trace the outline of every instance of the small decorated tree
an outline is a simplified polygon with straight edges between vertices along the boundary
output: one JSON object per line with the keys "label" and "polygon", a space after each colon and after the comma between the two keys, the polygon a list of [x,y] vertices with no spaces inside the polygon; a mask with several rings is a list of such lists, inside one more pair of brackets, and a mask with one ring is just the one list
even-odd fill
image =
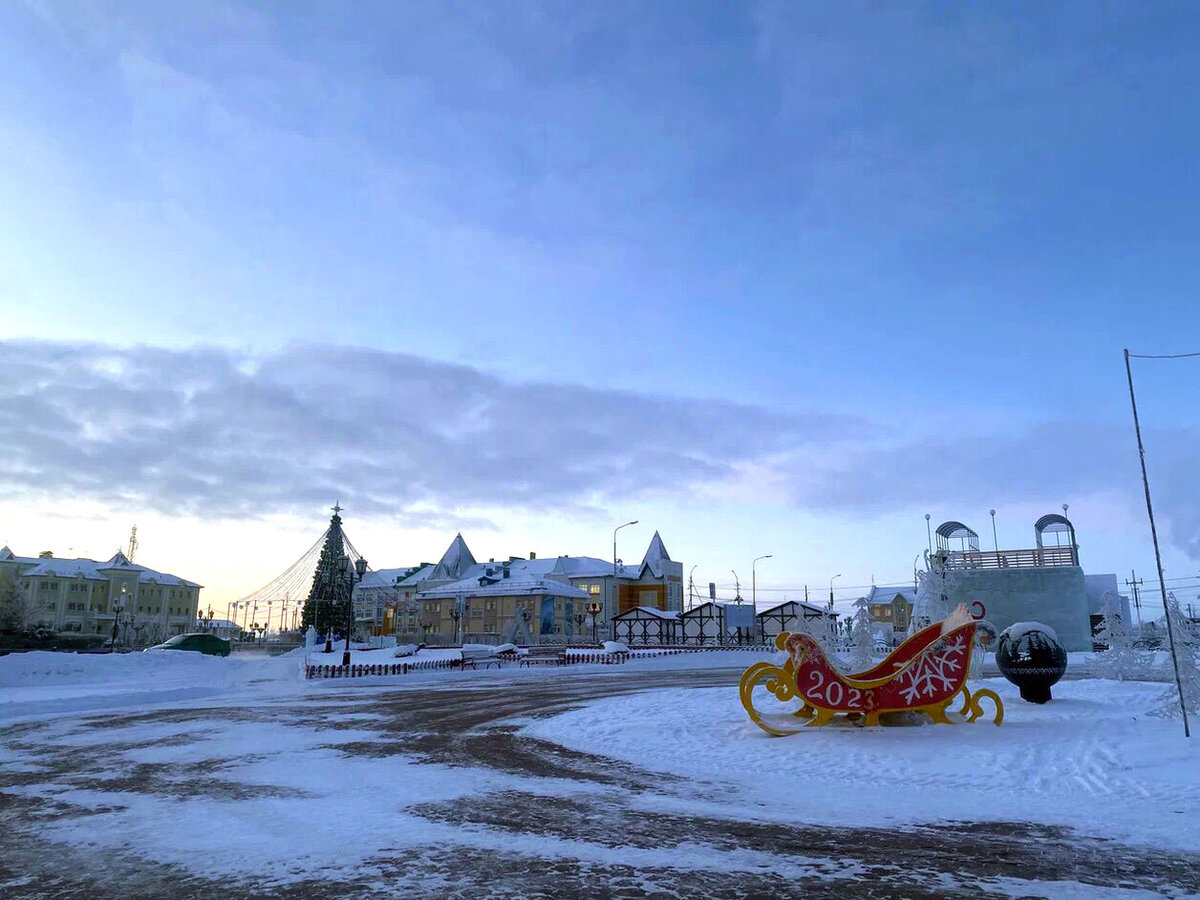
{"label": "small decorated tree", "polygon": [[867,598],[863,597],[855,601],[856,610],[852,618],[851,631],[851,644],[849,660],[851,671],[858,672],[870,668],[874,663],[874,636]]}
{"label": "small decorated tree", "polygon": [[1103,621],[1096,635],[1097,641],[1107,648],[1089,658],[1096,673],[1101,677],[1117,680],[1137,680],[1146,677],[1150,660],[1149,654],[1135,649],[1133,631],[1121,614],[1121,609],[1115,596],[1110,593],[1105,596],[1102,609]]}
{"label": "small decorated tree", "polygon": [[[1169,617],[1174,640],[1175,654],[1182,691],[1182,698],[1189,715],[1200,715],[1200,638],[1190,630],[1188,621],[1184,615],[1177,599],[1173,593],[1169,593],[1166,612]],[[1182,715],[1179,686],[1175,682],[1173,665],[1169,661],[1170,687],[1158,699],[1157,707],[1150,714],[1161,717],[1177,717]]]}

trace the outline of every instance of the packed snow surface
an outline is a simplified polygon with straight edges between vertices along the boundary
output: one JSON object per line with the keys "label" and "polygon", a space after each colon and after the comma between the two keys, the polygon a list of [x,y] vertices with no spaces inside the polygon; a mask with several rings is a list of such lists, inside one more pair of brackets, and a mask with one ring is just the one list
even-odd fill
{"label": "packed snow surface", "polygon": [[[1004,699],[1006,713],[1001,727],[983,719],[973,724],[867,728],[832,725],[785,737],[771,737],[749,721],[734,689],[672,689],[601,700],[579,709],[526,725],[524,734],[656,771],[727,784],[728,804],[756,809],[761,818],[866,827],[947,820],[1030,821],[1071,826],[1087,833],[1193,851],[1200,846],[1200,741],[1184,739],[1179,722],[1165,722],[1145,715],[1163,690],[1163,684],[1096,680],[1062,681],[1053,687],[1054,699],[1044,706],[1022,702],[1014,686],[999,678],[984,683]],[[763,689],[756,697],[757,708],[767,711],[774,702]]]}

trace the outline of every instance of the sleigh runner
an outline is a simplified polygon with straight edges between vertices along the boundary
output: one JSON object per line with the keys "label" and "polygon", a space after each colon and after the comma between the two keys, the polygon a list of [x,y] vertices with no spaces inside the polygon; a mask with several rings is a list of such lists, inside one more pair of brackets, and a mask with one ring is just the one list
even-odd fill
{"label": "sleigh runner", "polygon": [[[784,664],[758,663],[744,672],[739,685],[741,700],[753,722],[772,735],[789,735],[804,727],[825,725],[841,714],[861,725],[879,725],[882,714],[919,711],[937,723],[973,722],[985,714],[979,702],[984,699],[992,701],[995,725],[1003,721],[1003,704],[991,689],[969,690],[965,684],[974,643],[976,622],[962,605],[950,617],[911,636],[880,663],[864,671],[848,675],[842,673],[832,664],[818,642],[811,635],[782,633],[776,639],[776,647],[789,655]],[[765,715],[754,707],[753,691],[761,683],[778,701],[802,700],[802,708],[789,715]],[[949,709],[961,695],[963,705],[952,713]]]}

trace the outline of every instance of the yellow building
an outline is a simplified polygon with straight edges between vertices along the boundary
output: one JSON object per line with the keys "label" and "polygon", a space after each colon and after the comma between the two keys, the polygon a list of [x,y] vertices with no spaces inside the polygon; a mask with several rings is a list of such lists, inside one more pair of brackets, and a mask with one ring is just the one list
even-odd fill
{"label": "yellow building", "polygon": [[79,558],[56,558],[48,550],[34,558],[16,556],[7,546],[0,549],[0,575],[11,585],[25,627],[44,627],[55,631],[111,635],[115,618],[119,618],[120,639],[141,645],[156,643],[172,635],[191,631],[195,628],[200,584],[131,563],[121,550],[105,562]]}

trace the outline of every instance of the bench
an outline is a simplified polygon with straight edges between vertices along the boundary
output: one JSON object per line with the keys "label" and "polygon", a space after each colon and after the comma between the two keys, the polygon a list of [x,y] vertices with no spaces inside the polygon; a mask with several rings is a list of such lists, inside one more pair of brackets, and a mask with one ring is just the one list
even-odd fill
{"label": "bench", "polygon": [[559,665],[566,665],[566,653],[565,648],[553,645],[538,645],[530,648],[527,654],[520,657],[519,664],[526,666],[545,663]]}
{"label": "bench", "polygon": [[498,668],[501,668],[501,659],[490,650],[482,649],[465,649],[461,651],[462,657],[462,669],[468,669],[466,668],[476,669],[481,665],[486,669],[489,665],[494,665]]}

